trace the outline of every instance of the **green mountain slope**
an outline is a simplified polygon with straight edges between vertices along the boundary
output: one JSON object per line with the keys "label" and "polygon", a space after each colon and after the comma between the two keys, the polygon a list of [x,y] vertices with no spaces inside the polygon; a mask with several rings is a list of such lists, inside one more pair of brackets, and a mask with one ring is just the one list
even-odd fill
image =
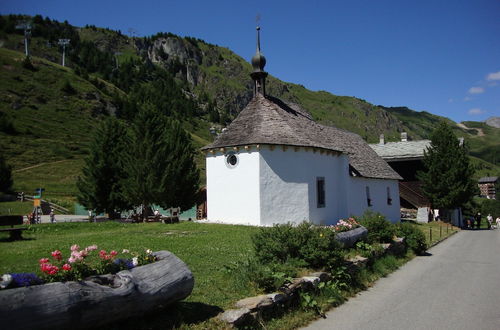
{"label": "green mountain slope", "polygon": [[[27,191],[43,185],[50,186],[54,196],[75,194],[74,180],[79,173],[82,159],[87,152],[87,145],[94,126],[103,116],[117,115],[125,121],[131,118],[138,103],[152,101],[168,103],[164,111],[183,121],[185,127],[190,133],[197,148],[207,144],[213,139],[209,131],[210,127],[221,128],[229,123],[251,99],[253,91],[250,76],[251,64],[228,49],[193,38],[182,38],[169,33],[162,33],[146,38],[128,37],[116,31],[89,26],[80,28],[38,17],[32,18],[37,22],[30,45],[35,71],[23,66],[24,53],[23,36],[12,27],[14,21],[25,17],[1,17],[0,21],[0,148],[14,168],[15,189]],[[333,125],[358,133],[369,142],[377,142],[380,134],[385,134],[387,141],[398,141],[401,132],[406,131],[411,139],[427,138],[441,119],[455,125],[451,120],[425,112],[419,112],[403,107],[387,107],[371,104],[359,98],[334,95],[324,91],[310,91],[300,85],[281,81],[269,75],[267,89],[269,94],[300,105],[311,113],[314,119],[326,125]],[[500,175],[499,151],[500,129],[467,122],[467,128],[455,126],[457,136],[464,136],[471,147],[471,153],[478,168],[477,175]],[[56,40],[71,34],[72,44],[67,53],[67,67],[60,66],[61,56]],[[200,153],[196,159],[198,167],[204,176],[204,156]]]}

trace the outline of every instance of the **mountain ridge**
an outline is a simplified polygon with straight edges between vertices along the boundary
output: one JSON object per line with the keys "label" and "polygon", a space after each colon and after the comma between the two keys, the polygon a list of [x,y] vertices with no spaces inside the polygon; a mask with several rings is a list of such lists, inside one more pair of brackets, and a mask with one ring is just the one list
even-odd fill
{"label": "mountain ridge", "polygon": [[[159,33],[153,36],[142,38],[126,36],[117,31],[90,26],[78,28],[39,17],[42,25],[32,38],[31,46],[35,67],[40,65],[51,70],[45,74],[56,82],[60,72],[65,72],[64,79],[57,84],[58,96],[71,101],[67,106],[70,111],[86,108],[92,114],[91,104],[101,104],[99,110],[89,117],[96,122],[106,115],[130,116],[135,104],[130,104],[132,99],[142,99],[153,92],[158,83],[150,79],[163,79],[161,75],[151,76],[150,66],[160,68],[172,76],[185,98],[197,109],[192,109],[190,114],[172,113],[182,119],[196,146],[200,147],[211,142],[210,128],[220,129],[229,123],[252,98],[253,88],[249,75],[252,67],[247,61],[230,50],[192,37],[183,38],[169,33]],[[378,142],[379,134],[384,134],[386,141],[399,141],[401,132],[407,132],[411,139],[426,139],[440,120],[446,120],[453,126],[457,135],[464,136],[473,147],[471,154],[478,169],[477,176],[492,174],[500,175],[500,162],[496,155],[500,148],[500,130],[479,122],[468,122],[468,129],[460,128],[452,120],[423,111],[418,112],[405,107],[386,107],[382,105],[374,105],[359,98],[335,95],[325,91],[312,91],[299,84],[284,82],[270,75],[267,84],[269,94],[289,102],[296,103],[311,113],[312,117],[318,122],[355,132],[371,143]],[[0,95],[7,95],[0,109],[0,115],[8,119],[18,131],[14,134],[0,128],[0,136],[10,143],[31,139],[35,137],[24,133],[30,130],[38,130],[37,123],[28,124],[22,113],[32,111],[32,107],[38,107],[38,113],[44,112],[46,107],[38,105],[37,98],[47,87],[33,82],[31,91],[21,88],[16,79],[28,80],[37,74],[21,67],[20,63],[24,49],[23,36],[14,30],[9,30],[0,19],[1,69],[7,72],[10,64],[18,72],[14,74],[3,74],[4,82],[0,87]],[[79,152],[69,151],[54,153],[50,147],[44,147],[51,160],[58,160],[73,156],[76,161],[86,153],[86,140],[92,129],[90,124],[85,136],[76,142],[71,142],[71,133],[66,133],[70,138],[60,140],[62,145],[76,143]],[[12,148],[0,142],[17,169],[37,163],[36,150],[21,151],[22,147],[18,145]],[[80,43],[71,47],[67,59],[68,67],[64,68],[56,63],[60,61],[60,52],[54,44],[56,39],[64,34],[60,31],[69,31]],[[77,91],[74,95],[63,95],[63,85],[65,81]],[[204,162],[202,154],[197,157],[197,164],[203,174]],[[485,125],[486,136],[478,136],[476,128]],[[134,85],[146,89],[140,93],[131,89]],[[16,94],[24,95],[24,103]],[[58,130],[67,132],[66,128],[61,126]],[[5,48],[16,50],[12,53]],[[51,140],[44,136],[40,136],[45,140]],[[47,37],[51,33],[56,37]]]}

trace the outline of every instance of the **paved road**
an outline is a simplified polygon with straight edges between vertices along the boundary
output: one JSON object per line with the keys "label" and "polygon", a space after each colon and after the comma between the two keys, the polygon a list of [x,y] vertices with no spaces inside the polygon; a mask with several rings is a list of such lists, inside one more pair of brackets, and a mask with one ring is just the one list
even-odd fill
{"label": "paved road", "polygon": [[328,313],[326,318],[315,322],[305,329],[317,330],[322,329],[402,329],[406,330],[415,329],[473,329],[491,329],[500,330],[500,230],[481,230],[479,231],[462,231],[429,250],[430,256],[417,257],[391,275],[378,281],[371,289],[361,293],[344,304]]}

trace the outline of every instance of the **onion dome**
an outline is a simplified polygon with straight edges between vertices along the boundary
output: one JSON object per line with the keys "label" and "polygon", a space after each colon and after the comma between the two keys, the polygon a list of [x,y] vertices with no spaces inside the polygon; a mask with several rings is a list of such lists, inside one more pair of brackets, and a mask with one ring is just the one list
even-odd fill
{"label": "onion dome", "polygon": [[254,70],[253,72],[262,72],[265,70],[263,70],[266,64],[266,59],[260,50],[260,27],[257,27],[257,47],[255,55],[252,58],[251,62]]}

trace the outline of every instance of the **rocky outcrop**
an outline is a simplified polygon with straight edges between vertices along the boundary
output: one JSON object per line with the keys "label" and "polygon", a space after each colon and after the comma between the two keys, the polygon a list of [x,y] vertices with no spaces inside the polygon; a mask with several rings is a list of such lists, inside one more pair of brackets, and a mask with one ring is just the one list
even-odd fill
{"label": "rocky outcrop", "polygon": [[485,122],[487,125],[496,128],[500,128],[500,117],[489,117]]}

